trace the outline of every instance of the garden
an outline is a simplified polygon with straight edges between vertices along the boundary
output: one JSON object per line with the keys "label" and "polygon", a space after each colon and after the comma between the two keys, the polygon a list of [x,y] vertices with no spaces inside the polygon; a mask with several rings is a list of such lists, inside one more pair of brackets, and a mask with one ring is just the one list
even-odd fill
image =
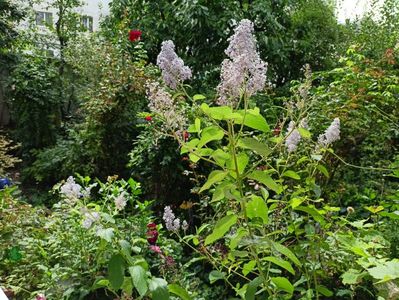
{"label": "garden", "polygon": [[359,18],[340,23],[336,15],[336,0],[232,0],[218,1],[196,0],[114,0],[109,2],[109,13],[102,18],[98,30],[91,32],[83,26],[79,8],[84,4],[79,0],[50,0],[47,5],[57,13],[57,19],[37,28],[37,13],[32,8],[42,0],[22,1],[0,0],[0,108],[7,108],[7,123],[0,112],[0,210],[0,288],[8,298],[17,300],[140,299],[169,300],[358,299],[399,300],[399,4],[397,0],[371,1],[371,9]]}

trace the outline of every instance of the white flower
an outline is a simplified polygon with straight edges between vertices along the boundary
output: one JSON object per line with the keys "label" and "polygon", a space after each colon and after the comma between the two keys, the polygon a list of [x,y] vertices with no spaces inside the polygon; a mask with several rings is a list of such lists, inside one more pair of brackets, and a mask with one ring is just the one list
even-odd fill
{"label": "white flower", "polygon": [[84,218],[82,222],[82,226],[86,229],[89,229],[92,225],[92,224],[100,219],[100,216],[98,212],[93,211],[93,212],[85,210],[84,214]]}
{"label": "white flower", "polygon": [[121,192],[116,198],[115,196],[114,202],[117,210],[123,210],[125,208],[127,201],[128,200],[124,197],[128,194],[125,192]]}
{"label": "white flower", "polygon": [[164,81],[167,86],[173,89],[176,89],[177,85],[185,80],[190,79],[192,75],[192,73],[189,67],[185,66],[183,61],[175,52],[175,46],[172,41],[168,40],[163,42],[161,50],[157,58],[157,64],[162,71],[162,76]]}
{"label": "white flower", "polygon": [[287,136],[285,141],[285,145],[287,149],[288,152],[290,153],[296,150],[299,142],[300,142],[301,138],[299,131],[295,128],[295,124],[296,125],[294,121],[291,121],[288,126],[287,131]]}
{"label": "white flower", "polygon": [[180,219],[176,218],[173,212],[170,207],[171,206],[167,206],[164,208],[164,212],[163,219],[165,222],[165,223],[167,230],[172,231],[176,231],[180,229]]}
{"label": "white flower", "polygon": [[331,124],[326,130],[324,133],[319,136],[318,140],[319,144],[325,147],[326,147],[330,144],[340,139],[340,120],[339,118],[335,118]]}
{"label": "white flower", "polygon": [[183,221],[181,226],[184,231],[188,231],[187,230],[189,226],[186,220]]}
{"label": "white flower", "polygon": [[65,184],[62,185],[60,189],[60,193],[64,195],[67,199],[73,200],[78,198],[82,196],[82,191],[81,193],[82,188],[79,184],[75,183],[74,177],[73,176],[69,176]]}
{"label": "white flower", "polygon": [[244,19],[240,23],[235,29],[235,34],[229,38],[230,43],[225,52],[229,57],[222,62],[221,75],[221,81],[217,88],[219,96],[218,105],[228,105],[235,104],[243,92],[249,97],[259,91],[263,90],[266,82],[266,78],[267,64],[261,59],[257,50],[256,39],[253,33],[254,27],[251,21]]}

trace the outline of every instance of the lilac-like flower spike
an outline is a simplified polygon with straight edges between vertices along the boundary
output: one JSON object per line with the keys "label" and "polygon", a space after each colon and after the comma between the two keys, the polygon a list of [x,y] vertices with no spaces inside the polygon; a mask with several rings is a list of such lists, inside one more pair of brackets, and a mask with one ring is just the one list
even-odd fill
{"label": "lilac-like flower spike", "polygon": [[172,89],[176,89],[179,83],[181,83],[185,80],[192,78],[192,73],[189,67],[184,65],[183,61],[175,52],[175,44],[169,40],[162,43],[161,51],[157,58],[157,64],[162,71],[162,76],[164,81],[166,85]]}
{"label": "lilac-like flower spike", "polygon": [[60,193],[64,195],[67,199],[72,200],[74,200],[82,196],[82,188],[79,184],[75,183],[75,180],[73,176],[69,176],[65,184],[62,185],[60,189]]}
{"label": "lilac-like flower spike", "polygon": [[126,197],[124,197],[128,194],[125,192],[123,192],[116,197],[115,196],[114,203],[117,210],[123,210],[125,208],[127,201]]}
{"label": "lilac-like flower spike", "polygon": [[340,139],[340,120],[339,118],[335,118],[331,124],[326,130],[324,133],[319,136],[318,140],[319,144],[325,147],[326,147],[330,144]]}
{"label": "lilac-like flower spike", "polygon": [[288,126],[287,131],[287,136],[285,141],[285,145],[287,149],[288,152],[290,153],[296,150],[299,142],[300,142],[301,138],[301,136],[299,132],[296,128],[296,123],[293,121],[291,121]]}
{"label": "lilac-like flower spike", "polygon": [[180,219],[176,218],[172,210],[171,210],[170,206],[167,206],[164,208],[164,212],[163,219],[165,221],[166,229],[170,231],[178,231],[180,228]]}
{"label": "lilac-like flower spike", "polygon": [[82,222],[82,227],[86,228],[84,229],[88,229],[93,225],[91,224],[95,223],[95,222],[100,220],[100,215],[99,213],[94,211],[90,212],[91,211],[85,211],[83,215],[84,215],[84,218]]}
{"label": "lilac-like flower spike", "polygon": [[267,65],[260,57],[257,48],[256,39],[254,35],[254,27],[251,21],[244,19],[240,23],[234,30],[234,35],[229,38],[230,43],[225,52],[230,58],[223,61],[221,71],[221,82],[217,88],[219,96],[218,105],[234,105],[243,93],[249,97],[259,91],[263,90],[266,82],[266,77]]}
{"label": "lilac-like flower spike", "polygon": [[189,227],[189,225],[185,219],[182,223],[182,229],[185,231],[187,231]]}
{"label": "lilac-like flower spike", "polygon": [[147,85],[147,95],[149,99],[149,109],[153,112],[163,117],[165,122],[165,126],[169,129],[179,129],[184,128],[187,121],[185,116],[183,112],[177,111],[176,105],[175,105],[171,95],[156,82],[153,82]]}

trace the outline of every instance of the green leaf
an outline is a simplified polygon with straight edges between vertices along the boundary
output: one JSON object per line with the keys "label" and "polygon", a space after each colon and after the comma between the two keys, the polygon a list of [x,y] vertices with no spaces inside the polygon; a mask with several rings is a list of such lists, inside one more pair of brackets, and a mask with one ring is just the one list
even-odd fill
{"label": "green leaf", "polygon": [[310,131],[307,130],[307,129],[300,127],[298,128],[297,129],[302,138],[309,139],[311,138],[311,134]]}
{"label": "green leaf", "polygon": [[270,176],[270,175],[263,171],[258,170],[254,170],[248,177],[248,178],[253,179],[263,184],[268,188],[272,190],[278,194],[280,194],[283,190],[282,186],[276,183]]}
{"label": "green leaf", "polygon": [[237,215],[233,214],[224,217],[217,222],[214,229],[212,233],[206,237],[205,241],[205,245],[208,245],[219,239],[223,237],[237,221]]}
{"label": "green leaf", "polygon": [[290,204],[293,209],[294,209],[303,203],[306,200],[303,198],[299,198],[295,197],[295,198],[290,199]]}
{"label": "green leaf", "polygon": [[[244,153],[246,152],[242,152],[238,154],[237,153],[236,159],[237,167],[239,174],[242,174],[244,171],[249,161],[249,157]],[[235,168],[236,170],[235,161],[232,160],[234,159],[231,159],[227,161],[227,164],[226,164],[229,169],[232,170],[230,173],[232,177],[236,178],[237,173],[236,175]]]}
{"label": "green leaf", "polygon": [[329,178],[329,174],[328,171],[325,166],[319,164],[318,166],[317,164],[317,169],[327,178]]}
{"label": "green leaf", "polygon": [[354,269],[350,269],[347,271],[341,276],[343,280],[342,281],[343,284],[353,285],[359,283],[361,280],[366,274],[367,273]]}
{"label": "green leaf", "polygon": [[140,265],[136,265],[136,266],[129,267],[129,272],[131,275],[132,281],[134,286],[138,292],[140,296],[144,296],[147,292],[148,290],[147,281],[147,277],[145,269],[141,266]]}
{"label": "green leaf", "polygon": [[167,282],[165,280],[161,278],[157,278],[153,277],[149,282],[149,288],[152,293],[152,299],[155,300],[167,300],[170,298],[169,291],[167,286]]}
{"label": "green leaf", "polygon": [[300,174],[295,173],[297,172],[290,170],[285,171],[282,175],[284,177],[289,177],[296,180],[300,180],[301,179],[299,175]]}
{"label": "green leaf", "polygon": [[198,118],[196,118],[195,121],[195,129],[197,133],[200,133],[201,129],[201,120]]}
{"label": "green leaf", "polygon": [[223,167],[225,165],[226,161],[230,159],[230,154],[225,152],[221,149],[218,149],[213,152],[211,157],[216,161],[219,166]]}
{"label": "green leaf", "polygon": [[238,146],[243,148],[251,150],[264,157],[268,157],[271,152],[271,150],[264,144],[260,142],[253,138],[243,138],[238,141]]}
{"label": "green leaf", "polygon": [[168,286],[169,292],[176,295],[182,299],[185,300],[190,300],[192,299],[186,290],[180,286],[176,284],[169,284]]}
{"label": "green leaf", "polygon": [[277,257],[267,256],[269,257],[265,257],[262,259],[273,263],[283,268],[288,271],[292,274],[295,275],[295,272],[293,268],[289,262],[284,260]]}
{"label": "green leaf", "polygon": [[319,222],[322,225],[326,224],[325,223],[325,221],[323,217],[315,208],[302,206],[299,206],[295,208],[295,210],[302,211],[307,213],[311,215],[315,221]]}
{"label": "green leaf", "polygon": [[249,261],[248,263],[244,264],[242,272],[244,276],[248,275],[254,268],[256,265],[256,261],[254,260]]}
{"label": "green leaf", "polygon": [[215,126],[210,126],[205,128],[204,128],[201,133],[201,138],[197,146],[199,148],[200,148],[207,144],[208,142],[217,140],[221,140],[224,136],[224,131],[221,129]]}
{"label": "green leaf", "polygon": [[224,119],[233,112],[231,107],[226,106],[210,107],[206,104],[204,102],[201,106],[201,108],[204,112],[206,114],[212,118],[216,120],[222,120]]}
{"label": "green leaf", "polygon": [[207,98],[203,95],[201,94],[197,94],[195,95],[191,98],[195,101],[206,99]]}
{"label": "green leaf", "polygon": [[126,294],[131,295],[133,290],[133,285],[132,281],[130,277],[124,277],[124,281],[121,287],[121,288]]}
{"label": "green leaf", "polygon": [[183,145],[181,149],[180,154],[184,154],[189,152],[195,150],[195,149],[199,142],[199,139],[193,139]]}
{"label": "green leaf", "polygon": [[265,202],[261,197],[254,195],[252,195],[252,198],[248,203],[246,207],[247,216],[251,219],[256,218],[260,218],[263,220],[263,224],[267,224],[268,222],[268,210],[267,206]]}
{"label": "green leaf", "polygon": [[22,259],[23,255],[22,256],[21,250],[19,246],[14,246],[9,250],[8,254],[8,258],[12,261],[16,262]]}
{"label": "green leaf", "polygon": [[97,231],[96,235],[110,243],[112,242],[112,239],[114,235],[114,229],[112,228],[105,228],[107,229],[102,228],[98,230]]}
{"label": "green leaf", "polygon": [[393,280],[399,278],[399,260],[393,260],[383,263],[379,264],[375,267],[367,269],[367,270],[372,277],[376,279],[380,279],[379,283],[388,281]]}
{"label": "green leaf", "polygon": [[112,288],[116,291],[120,289],[124,281],[124,277],[125,265],[124,259],[121,254],[117,254],[113,256],[112,256],[108,263],[108,279],[110,283]]}
{"label": "green leaf", "polygon": [[208,189],[214,184],[221,181],[226,177],[227,173],[223,171],[218,170],[214,170],[216,171],[213,171],[209,174],[207,182],[203,185],[199,191],[199,193],[200,193]]}
{"label": "green leaf", "polygon": [[215,270],[214,270],[209,273],[209,279],[211,284],[213,284],[215,281],[220,280],[225,278],[225,274],[222,272]]}
{"label": "green leaf", "polygon": [[275,242],[272,242],[272,245],[275,250],[284,255],[288,258],[296,265],[299,267],[303,266],[302,265],[301,263],[292,251],[283,245],[279,243]]}
{"label": "green leaf", "polygon": [[317,288],[316,288],[319,293],[326,297],[330,297],[334,295],[334,293],[326,287],[322,285],[318,285]]}
{"label": "green leaf", "polygon": [[247,289],[245,295],[245,300],[255,300],[255,296],[257,289],[262,282],[263,281],[262,278],[258,277],[257,277],[254,279],[248,284]]}
{"label": "green leaf", "polygon": [[283,277],[272,277],[271,280],[277,287],[277,288],[286,292],[290,294],[293,294],[294,290],[294,286],[289,282],[289,280]]}
{"label": "green leaf", "polygon": [[259,110],[260,109],[257,108],[253,109],[248,109],[246,112],[242,110],[238,112],[242,117],[242,119],[236,119],[235,123],[238,124],[242,124],[244,121],[244,125],[249,127],[255,129],[259,130],[263,132],[270,132],[270,129],[264,117],[259,114]]}
{"label": "green leaf", "polygon": [[230,240],[229,248],[232,250],[234,250],[238,245],[238,244],[244,236],[248,235],[248,231],[245,229],[241,227],[239,227],[236,232],[235,234]]}
{"label": "green leaf", "polygon": [[375,214],[385,209],[384,208],[383,206],[369,206],[364,208],[368,209],[367,210],[374,214]]}

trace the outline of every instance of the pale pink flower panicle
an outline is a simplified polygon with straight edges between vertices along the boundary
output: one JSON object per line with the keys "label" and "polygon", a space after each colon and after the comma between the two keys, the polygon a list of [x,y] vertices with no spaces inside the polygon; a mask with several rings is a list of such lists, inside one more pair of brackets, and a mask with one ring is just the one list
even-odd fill
{"label": "pale pink flower panicle", "polygon": [[166,85],[172,89],[176,89],[179,84],[188,79],[192,78],[192,73],[189,67],[184,65],[183,61],[175,52],[175,44],[169,40],[162,43],[161,51],[157,58],[157,64],[162,71],[162,76],[164,81]]}
{"label": "pale pink flower panicle", "polygon": [[319,136],[318,141],[321,146],[326,147],[330,144],[340,139],[340,120],[339,118],[335,118],[331,124],[326,130],[324,133]]}
{"label": "pale pink flower panicle", "polygon": [[73,176],[69,176],[66,182],[66,183],[63,184],[60,189],[60,193],[64,195],[67,199],[72,200],[79,198],[82,196],[82,187],[78,184],[75,181],[74,177]]}
{"label": "pale pink flower panicle", "polygon": [[257,50],[257,43],[254,34],[254,24],[250,21],[244,18],[234,30],[234,35],[229,38],[230,43],[225,52],[229,58],[222,61],[221,76],[221,81],[217,88],[219,96],[217,103],[220,105],[234,105],[239,99],[242,93],[249,97],[253,95],[257,92],[263,90],[266,82],[266,78],[267,64],[261,59]]}

